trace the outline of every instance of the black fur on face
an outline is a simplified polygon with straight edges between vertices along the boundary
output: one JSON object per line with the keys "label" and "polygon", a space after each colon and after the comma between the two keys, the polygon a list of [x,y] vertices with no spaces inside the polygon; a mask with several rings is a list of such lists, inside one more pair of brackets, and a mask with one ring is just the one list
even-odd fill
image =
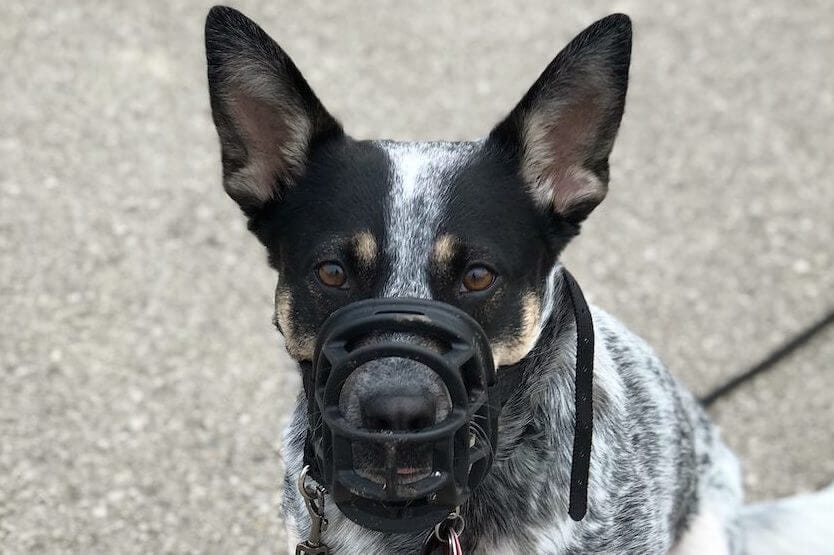
{"label": "black fur on face", "polygon": [[[473,316],[488,333],[497,365],[515,364],[533,348],[552,310],[552,278],[558,255],[608,189],[608,158],[623,110],[630,51],[630,25],[626,16],[612,16],[592,25],[559,54],[507,118],[482,141],[454,143],[406,143],[354,140],[325,110],[288,56],[254,23],[230,8],[213,8],[205,25],[211,104],[222,147],[225,189],[247,214],[250,228],[268,250],[270,263],[278,272],[275,321],[284,336],[289,353],[300,362],[310,360],[319,326],[336,309],[363,298],[405,296],[432,298],[458,306]],[[468,273],[495,278],[484,290],[466,290]],[[324,283],[321,271],[333,273],[339,286]]]}

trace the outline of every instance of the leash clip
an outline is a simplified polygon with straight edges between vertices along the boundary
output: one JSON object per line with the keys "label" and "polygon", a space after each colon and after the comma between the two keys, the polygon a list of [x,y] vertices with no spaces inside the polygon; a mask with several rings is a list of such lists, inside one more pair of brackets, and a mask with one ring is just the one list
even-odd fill
{"label": "leash clip", "polygon": [[295,555],[330,555],[330,548],[321,541],[321,534],[327,530],[328,522],[325,516],[325,489],[320,485],[316,484],[315,486],[307,484],[307,475],[311,466],[306,465],[302,470],[297,483],[298,490],[304,499],[307,510],[311,520],[311,526],[309,539],[303,542],[297,543]]}
{"label": "leash clip", "polygon": [[444,520],[437,524],[429,534],[424,542],[422,550],[422,555],[463,555],[460,537],[465,527],[465,522],[459,511],[459,506],[444,519]]}

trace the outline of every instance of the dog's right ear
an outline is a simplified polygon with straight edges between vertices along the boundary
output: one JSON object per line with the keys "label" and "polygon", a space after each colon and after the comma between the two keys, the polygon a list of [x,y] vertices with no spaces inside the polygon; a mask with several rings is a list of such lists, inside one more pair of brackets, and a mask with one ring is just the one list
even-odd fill
{"label": "dog's right ear", "polygon": [[317,141],[342,134],[342,127],[325,109],[290,58],[258,25],[234,9],[216,6],[207,15],[205,35],[209,90],[213,117],[221,142],[224,188],[251,219],[270,200],[279,199],[302,173],[311,147]]}

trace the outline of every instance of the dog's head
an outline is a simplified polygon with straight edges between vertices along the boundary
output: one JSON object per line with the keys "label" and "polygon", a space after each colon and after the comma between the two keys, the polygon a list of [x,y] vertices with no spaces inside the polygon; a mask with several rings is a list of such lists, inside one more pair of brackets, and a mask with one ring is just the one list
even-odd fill
{"label": "dog's head", "polygon": [[[359,140],[350,137],[324,107],[285,52],[257,25],[233,9],[215,7],[207,17],[206,36],[209,84],[213,117],[220,137],[225,191],[239,204],[278,273],[274,318],[292,358],[310,361],[320,326],[333,311],[359,299],[402,296],[434,299],[457,306],[477,319],[489,338],[496,366],[515,364],[534,348],[551,309],[552,274],[559,254],[587,216],[606,195],[609,173],[608,160],[624,108],[632,32],[626,15],[612,15],[590,26],[559,53],[515,108],[480,141],[452,143],[411,143]],[[431,371],[411,361],[382,359],[359,369],[343,388],[344,413],[372,428],[408,429],[426,426],[441,418],[448,409],[447,395]]]}

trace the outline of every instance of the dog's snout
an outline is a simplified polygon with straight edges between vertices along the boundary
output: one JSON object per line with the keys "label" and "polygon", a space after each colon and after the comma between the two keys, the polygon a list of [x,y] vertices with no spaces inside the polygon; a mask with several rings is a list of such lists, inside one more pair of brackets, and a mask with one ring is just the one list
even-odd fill
{"label": "dog's snout", "polygon": [[451,411],[451,398],[440,376],[428,367],[413,360],[393,357],[386,357],[370,361],[358,367],[347,379],[342,389],[339,405],[342,413],[350,424],[371,430],[407,432],[427,428],[445,419]]}
{"label": "dog's snout", "polygon": [[434,424],[436,415],[436,405],[435,400],[428,391],[404,394],[388,395],[380,393],[373,396],[361,403],[362,423],[365,428],[373,430],[412,431],[423,429]]}

